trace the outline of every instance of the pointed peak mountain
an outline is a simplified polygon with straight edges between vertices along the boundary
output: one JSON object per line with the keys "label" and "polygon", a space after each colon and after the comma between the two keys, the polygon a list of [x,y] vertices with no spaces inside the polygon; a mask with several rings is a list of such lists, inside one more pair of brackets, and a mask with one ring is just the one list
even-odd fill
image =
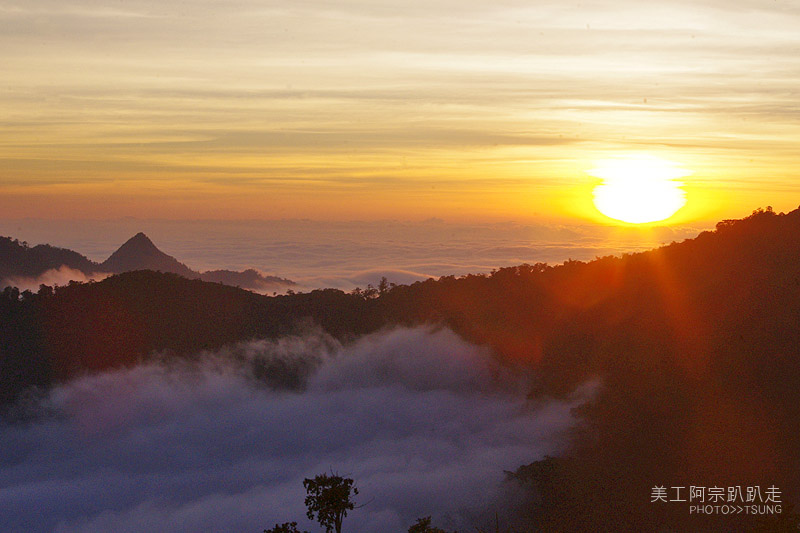
{"label": "pointed peak mountain", "polygon": [[139,232],[127,241],[119,248],[117,252],[127,248],[133,249],[140,252],[160,252],[150,238],[142,232]]}
{"label": "pointed peak mountain", "polygon": [[137,270],[152,270],[175,273],[186,277],[193,278],[199,275],[182,263],[158,249],[154,243],[143,232],[139,232],[127,241],[104,262],[100,265],[105,271],[115,273]]}

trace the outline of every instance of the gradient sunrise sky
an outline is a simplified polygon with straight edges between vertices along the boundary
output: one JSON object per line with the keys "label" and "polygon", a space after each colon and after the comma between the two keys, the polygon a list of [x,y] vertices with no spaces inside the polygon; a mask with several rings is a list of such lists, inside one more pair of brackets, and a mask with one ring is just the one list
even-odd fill
{"label": "gradient sunrise sky", "polygon": [[380,1],[194,1],[0,0],[0,213],[0,217],[216,219],[349,219],[392,218],[604,220],[592,206],[591,190],[599,180],[586,172],[606,158],[643,154],[669,160],[692,172],[684,180],[688,203],[672,220],[676,223],[740,216],[761,205],[787,211],[800,205],[800,2],[776,0],[633,1],[433,1],[408,3]]}

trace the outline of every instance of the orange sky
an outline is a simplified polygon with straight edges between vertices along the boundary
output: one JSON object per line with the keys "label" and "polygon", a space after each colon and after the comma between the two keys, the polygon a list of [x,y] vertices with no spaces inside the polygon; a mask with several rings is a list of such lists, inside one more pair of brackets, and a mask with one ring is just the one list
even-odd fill
{"label": "orange sky", "polygon": [[163,2],[136,0],[127,2],[28,0],[5,2],[0,7],[0,56],[4,77],[0,94],[0,212],[2,217],[111,218],[123,216],[196,219],[283,218],[515,219],[590,220],[609,223],[592,207],[592,188],[599,180],[586,173],[605,158],[644,154],[673,161],[692,172],[684,181],[688,203],[671,221],[678,223],[743,216],[760,205],[788,211],[800,205],[800,128],[797,89],[800,85],[800,5],[787,1],[671,1],[650,5],[632,0],[595,3],[504,1],[494,3],[442,0],[411,6],[382,1],[269,4],[257,0]]}

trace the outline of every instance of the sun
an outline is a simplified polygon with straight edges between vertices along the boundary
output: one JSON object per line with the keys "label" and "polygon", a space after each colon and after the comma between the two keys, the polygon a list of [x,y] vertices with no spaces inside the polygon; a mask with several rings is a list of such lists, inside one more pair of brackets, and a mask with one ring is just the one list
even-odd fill
{"label": "sun", "polygon": [[588,171],[589,174],[604,180],[594,188],[594,204],[598,211],[610,218],[627,223],[640,224],[665,220],[673,215],[686,204],[686,194],[682,187],[683,183],[677,180],[692,173],[673,162],[650,156],[636,156],[601,161],[596,168]]}

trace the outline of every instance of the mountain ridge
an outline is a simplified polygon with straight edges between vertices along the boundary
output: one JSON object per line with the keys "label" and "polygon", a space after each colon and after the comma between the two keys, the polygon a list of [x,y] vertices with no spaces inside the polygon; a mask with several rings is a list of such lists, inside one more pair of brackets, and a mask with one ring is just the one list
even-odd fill
{"label": "mountain ridge", "polygon": [[29,247],[27,243],[8,237],[0,237],[0,287],[15,285],[14,280],[37,278],[49,271],[64,267],[81,273],[88,278],[141,270],[150,270],[175,274],[191,279],[199,279],[259,291],[282,291],[297,284],[291,280],[275,276],[266,276],[254,269],[248,269],[244,271],[218,270],[203,272],[195,271],[182,262],[160,250],[145,233],[139,232],[125,242],[104,261],[100,263],[91,260],[76,251],[44,244]]}

